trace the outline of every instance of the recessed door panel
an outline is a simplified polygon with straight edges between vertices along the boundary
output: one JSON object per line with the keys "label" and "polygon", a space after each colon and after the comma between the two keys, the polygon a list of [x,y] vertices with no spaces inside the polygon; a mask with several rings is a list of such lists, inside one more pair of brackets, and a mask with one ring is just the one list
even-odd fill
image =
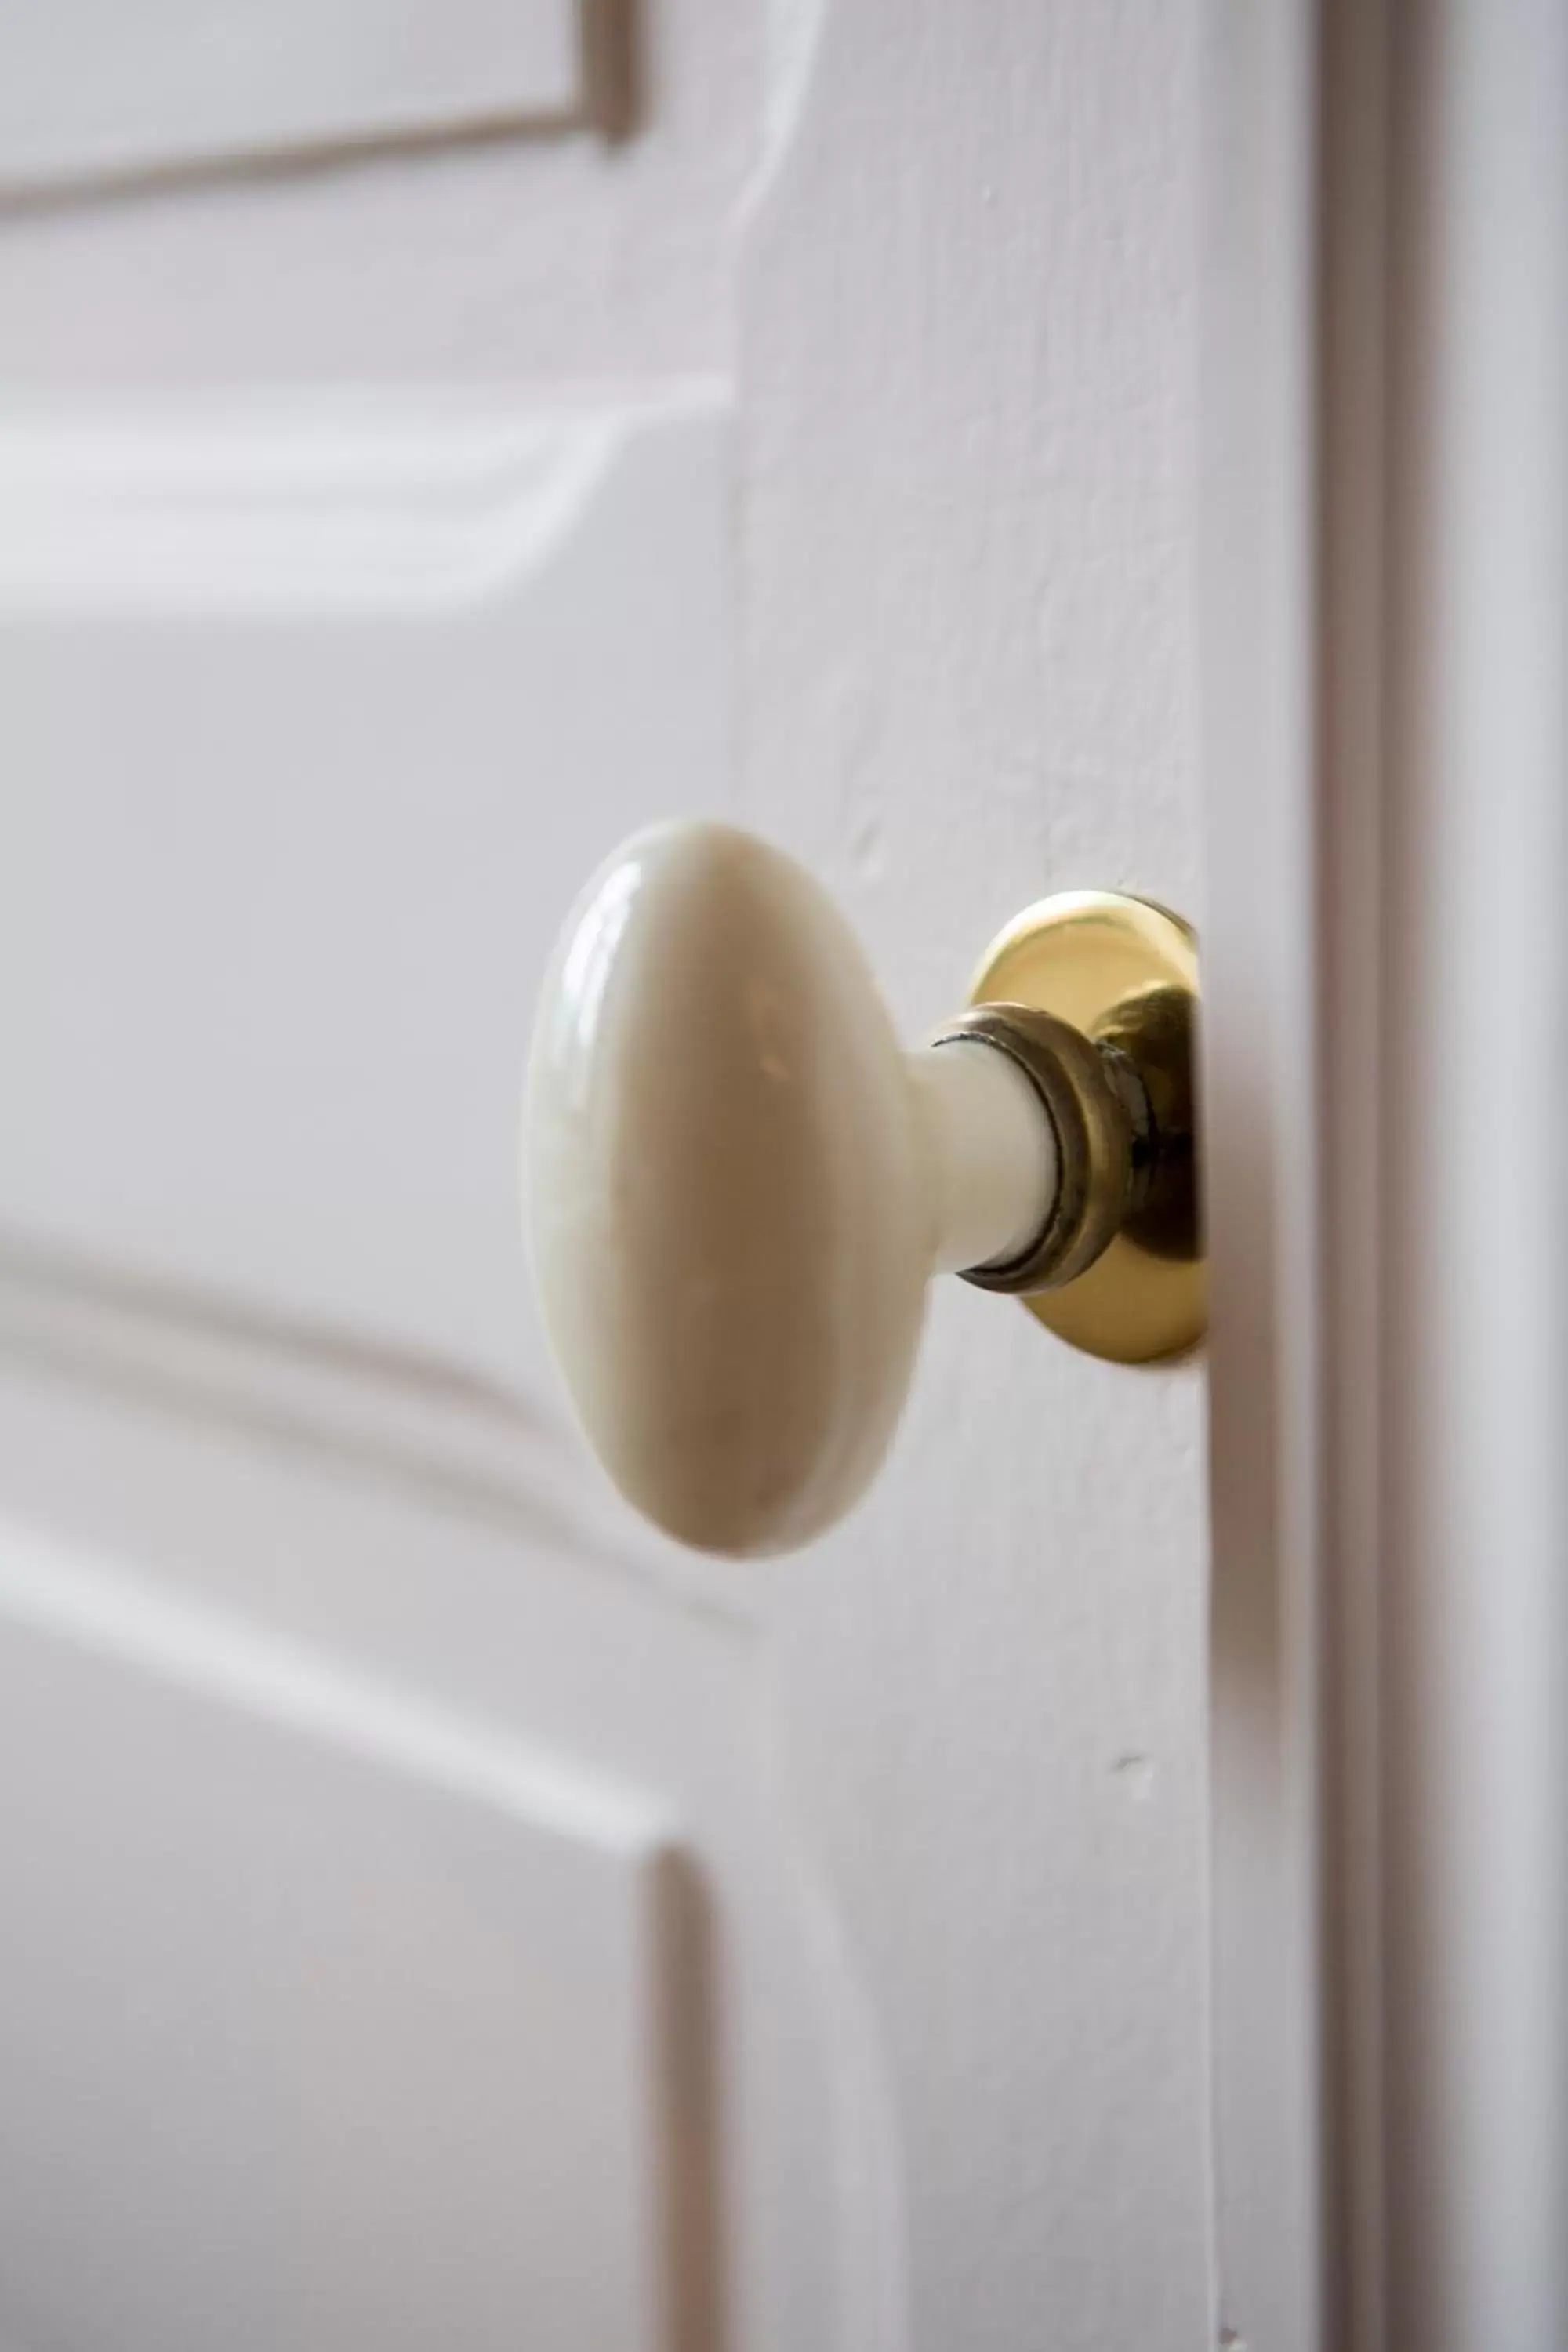
{"label": "recessed door panel", "polygon": [[[657,1802],[495,1728],[48,1545],[31,1563],[23,1534],[0,1539],[0,2336],[82,2352],[424,2352],[664,2350],[678,2258],[696,2239],[690,2184],[706,2179],[706,2118],[683,2074],[711,2021],[691,1969],[696,1885]],[[51,1626],[25,1622],[36,1577],[48,1584]]]}
{"label": "recessed door panel", "polygon": [[416,134],[477,122],[569,122],[584,104],[578,8],[565,0],[51,0],[48,6],[9,10],[0,24],[0,188],[33,189],[351,142]]}
{"label": "recessed door panel", "polygon": [[8,1071],[7,1150],[0,1156],[0,1223],[37,1240],[519,1378],[541,1371],[519,1237],[516,1131],[531,1006],[551,944],[583,877],[619,835],[669,809],[715,808],[730,794],[726,416],[700,392],[640,409],[523,412],[481,404],[258,403],[58,418],[0,430],[0,759],[12,791],[0,895],[0,1057]]}

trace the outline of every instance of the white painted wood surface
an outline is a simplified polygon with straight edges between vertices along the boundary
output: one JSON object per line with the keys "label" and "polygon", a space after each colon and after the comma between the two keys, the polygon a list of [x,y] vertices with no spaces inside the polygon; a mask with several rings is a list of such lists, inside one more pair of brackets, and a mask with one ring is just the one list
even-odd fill
{"label": "white painted wood surface", "polygon": [[[1383,1649],[1384,2265],[1386,2342],[1453,2352],[1488,2342],[1547,2352],[1568,2336],[1568,1880],[1562,1825],[1568,1771],[1568,1523],[1562,1096],[1554,1076],[1568,996],[1563,918],[1568,640],[1568,306],[1560,234],[1568,203],[1568,14],[1557,0],[1499,6],[1459,1],[1391,17],[1388,673],[1384,1345]],[[1475,1107],[1457,1148],[1443,1105]]]}
{"label": "white painted wood surface", "polygon": [[1205,936],[1205,1147],[1212,1257],[1212,1978],[1216,2286],[1221,2336],[1273,2352],[1329,2352],[1322,2335],[1321,1866],[1323,1754],[1320,1665],[1321,1302],[1315,722],[1315,26],[1310,6],[1258,11],[1223,0],[1207,12],[1200,446],[1203,770],[1209,904]]}
{"label": "white painted wood surface", "polygon": [[47,7],[14,7],[0,18],[0,191],[34,190],[184,168],[222,157],[231,161],[508,122],[572,123],[584,103],[580,15],[574,0],[50,0]]}
{"label": "white painted wood surface", "polygon": [[[23,1558],[1,1645],[30,1655],[84,1559],[125,1607],[122,1714],[148,1705],[141,1591],[257,1659],[286,1657],[351,1687],[544,1756],[676,1826],[713,1947],[685,1976],[717,2157],[662,2272],[668,2352],[1196,2348],[1211,2337],[1205,2011],[1203,1368],[1135,1373],[1068,1355],[1010,1303],[953,1286],[936,1302],[907,1427],[864,1511],[807,1558],[736,1575],[689,1564],[630,1527],[573,1448],[526,1298],[515,1220],[513,1126],[531,987],[572,890],[618,834],[668,808],[731,807],[798,853],[846,901],[910,1035],[952,1011],[979,946],[1027,897],[1079,882],[1145,889],[1202,919],[1192,725],[1199,26],[1194,13],[845,1],[756,18],[675,4],[658,20],[647,142],[613,157],[540,148],[113,204],[13,224],[0,242],[0,358],[51,389],[0,431],[4,758],[16,785],[0,996],[13,1149],[0,1165],[0,1490]],[[169,1711],[138,1821],[258,1732],[221,1685]],[[308,1898],[353,1941],[397,1912],[390,1885],[345,1923],[331,1857],[387,1797],[385,1781],[323,1801]],[[276,2016],[290,1951],[216,1907],[192,1948]],[[519,2270],[475,2264],[452,2289],[443,2340],[482,2341],[481,2310],[542,2325]],[[639,1976],[626,1938],[564,1908],[552,1933],[600,1957],[625,2014]],[[317,2016],[325,2082],[376,2078],[374,2016],[342,2044]],[[584,2110],[626,2122],[651,2094],[587,2055]],[[370,2290],[344,2243],[321,2250],[315,2292],[341,2312]],[[672,2145],[645,2179],[609,2168],[616,2213],[671,2193]],[[426,1948],[447,1952],[493,1882],[468,1872]],[[184,2134],[142,2190],[159,2218],[181,2198]],[[110,1934],[127,1885],[98,1857],[92,1922]],[[60,1690],[94,1670],[58,1623],[47,1645]],[[47,2343],[50,2313],[6,2309],[0,2214],[0,2326]],[[367,2212],[396,2209],[394,2149],[361,2182]],[[40,2068],[69,2021],[43,1992],[31,2011]],[[180,2282],[143,2254],[168,2352]],[[510,1989],[485,1979],[492,2040],[518,2042]],[[405,1947],[385,1998],[416,2000],[428,1962]],[[339,1788],[339,1759],[310,1751],[294,1781]],[[481,2114],[505,2142],[504,2051]],[[94,2312],[57,2307],[96,2352]]]}
{"label": "white painted wood surface", "polygon": [[24,1143],[0,1181],[0,1216],[60,1244],[552,1390],[529,1308],[518,1229],[516,1120],[531,1009],[557,926],[583,878],[621,836],[671,806],[713,809],[729,792],[728,427],[721,402],[702,388],[645,411],[379,415],[374,402],[301,420],[287,404],[214,418],[178,404],[139,431],[132,414],[15,428],[4,478],[14,487],[11,615],[1,656],[10,758],[38,781],[21,806],[5,877],[9,1035]]}
{"label": "white painted wood surface", "polygon": [[[67,1898],[35,1835],[68,1822],[79,1927],[124,1951],[120,1977],[62,1978],[37,1982],[24,1921],[0,1948],[28,2091],[0,2116],[0,2162],[24,2181],[42,2144],[58,2203],[91,2189],[98,2163],[91,2099],[59,2100],[76,2068],[79,2003],[113,2116],[135,2100],[169,2125],[104,2261],[177,2346],[209,2341],[189,2282],[232,2263],[237,2293],[261,2292],[265,2208],[352,2135],[357,2171],[292,2273],[305,2344],[342,2341],[322,2313],[363,2318],[401,2263],[410,2341],[536,2339],[566,2352],[591,2297],[649,2291],[638,2320],[657,2344],[855,2342],[892,2253],[874,2197],[889,2158],[868,2014],[772,1756],[771,1709],[746,1614],[625,1554],[613,1526],[533,1475],[500,1404],[403,1368],[97,1290],[44,1298],[12,1279],[0,1425],[13,1542],[0,1623],[30,1687],[57,1702],[37,1725],[8,1819],[56,1913]],[[526,2221],[494,2226],[499,2182],[569,2184],[576,2150],[598,2171],[582,2230],[604,2229],[600,2281],[528,2263]],[[119,2344],[89,2281],[53,2273],[23,2237],[6,2253],[7,2325],[44,2344],[74,2316],[81,2342]],[[420,2153],[355,2121],[411,2069],[463,2084],[429,2227]],[[587,1837],[581,1902],[525,1821],[528,1808]],[[632,1875],[655,1897],[656,1917],[623,1936],[615,1886]],[[242,2038],[226,2095],[194,2061],[229,2033]],[[157,2060],[171,1985],[206,2003]],[[228,2193],[205,2180],[227,2106]],[[246,2071],[242,2015],[277,2029]],[[201,2242],[184,2251],[181,2217],[199,2202]],[[315,2105],[284,2100],[285,2077],[313,2086]],[[637,2116],[660,2119],[651,2150],[638,2144]]]}
{"label": "white painted wood surface", "polygon": [[[195,2342],[433,2346],[453,2326],[475,2347],[656,2346],[662,2340],[668,2177],[658,2155],[681,2099],[680,2006],[694,1991],[671,1968],[683,1869],[679,1827],[639,1790],[593,1779],[498,1727],[228,1616],[12,1520],[0,1558],[0,1837],[9,1892],[0,1938],[0,2059],[8,2089],[0,2141],[7,2315],[29,2341],[111,2344],[136,2352]],[[716,2152],[699,2138],[692,2161],[711,2173]]]}
{"label": "white painted wood surface", "polygon": [[[823,10],[813,67],[752,237],[743,279],[744,816],[771,829],[839,895],[909,1035],[934,1026],[998,923],[1046,888],[1095,884],[1146,891],[1203,921],[1193,725],[1199,19],[1187,10],[857,1]],[[912,1398],[890,1467],[856,1521],[768,1580],[801,1786],[876,1999],[903,2122],[912,2341],[923,2347],[1196,2347],[1210,2339],[1205,1866],[1205,1402],[1200,1365],[1129,1373],[1053,1346],[1022,1310],[955,1284],[934,1297]]]}
{"label": "white painted wood surface", "polygon": [[0,212],[0,382],[60,391],[106,382],[128,388],[375,386],[447,391],[530,383],[558,392],[587,383],[640,389],[729,366],[732,342],[734,213],[756,164],[764,27],[756,4],[715,9],[711,0],[658,0],[657,31],[646,46],[642,121],[637,137],[614,147],[592,138],[432,142],[421,155],[319,156],[302,168],[223,172],[221,154],[200,184],[147,184],[117,199],[81,190],[79,201]]}
{"label": "white painted wood surface", "polygon": [[1222,2318],[1243,2342],[1371,2352],[1500,2344],[1549,2352],[1568,2327],[1563,2231],[1568,1968],[1562,1851],[1564,1493],[1560,1104],[1548,1078],[1565,995],[1561,919],[1568,552],[1562,420],[1568,394],[1568,316],[1560,251],[1568,152],[1568,20],[1560,5],[1386,7],[1337,4],[1314,12],[1216,11],[1208,435],[1211,1166],[1215,1172],[1216,1312],[1247,1319],[1254,1360],[1220,1335],[1215,1356],[1216,2215]]}

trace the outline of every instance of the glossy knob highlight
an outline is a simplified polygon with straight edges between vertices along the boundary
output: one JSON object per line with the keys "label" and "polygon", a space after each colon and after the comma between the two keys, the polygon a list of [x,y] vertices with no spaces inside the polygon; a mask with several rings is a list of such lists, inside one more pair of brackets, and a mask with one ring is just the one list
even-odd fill
{"label": "glossy knob highlight", "polygon": [[544,985],[531,1058],[523,1146],[534,1277],[553,1349],[590,1441],[627,1499],[675,1538],[700,1549],[744,1556],[802,1545],[849,1508],[881,1461],[909,1385],[930,1275],[952,1267],[1004,1289],[1077,1278],[1146,1192],[1151,1149],[1142,1085],[1125,1054],[1105,1055],[1042,1010],[998,1006],[960,1020],[936,1046],[906,1055],[852,934],[814,879],[775,849],[731,827],[696,821],[658,827],[624,845],[589,884],[571,917]]}

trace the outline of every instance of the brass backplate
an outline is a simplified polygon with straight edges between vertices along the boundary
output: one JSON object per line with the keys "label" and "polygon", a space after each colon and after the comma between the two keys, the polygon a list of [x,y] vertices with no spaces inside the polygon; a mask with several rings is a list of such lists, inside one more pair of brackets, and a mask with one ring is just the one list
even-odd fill
{"label": "brass backplate", "polygon": [[1118,893],[1081,891],[1053,896],[1024,910],[992,943],[972,986],[971,1003],[1012,1003],[1037,1007],[1072,1024],[1096,1041],[1115,1044],[1138,1066],[1152,1096],[1165,1104],[1164,1126],[1177,1138],[1175,1164],[1165,1168],[1160,1198],[1148,1215],[1131,1218],[1089,1269],[1059,1288],[1033,1294],[1021,1302],[1044,1324],[1071,1344],[1104,1359],[1134,1364],[1171,1357],[1196,1346],[1206,1328],[1206,1278],[1194,1155],[1194,1035],[1198,994],[1197,946],[1191,927],[1154,903]]}

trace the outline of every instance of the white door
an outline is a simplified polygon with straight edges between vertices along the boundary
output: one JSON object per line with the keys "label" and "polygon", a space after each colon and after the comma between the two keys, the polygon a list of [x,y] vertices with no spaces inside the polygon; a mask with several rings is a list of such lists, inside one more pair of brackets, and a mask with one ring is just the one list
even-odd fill
{"label": "white door", "polygon": [[1204,12],[835,0],[629,5],[340,0],[78,0],[0,26],[0,733],[7,809],[0,887],[0,2340],[10,2352],[1194,2352],[1215,2340],[1207,2007],[1205,1364],[1131,1372],[1066,1350],[1013,1304],[950,1282],[934,1298],[912,1402],[884,1476],[850,1522],[799,1558],[722,1568],[663,1545],[613,1499],[574,1433],[531,1304],[518,1234],[515,1123],[531,1005],[552,937],[580,881],[622,834],[667,813],[727,812],[787,846],[841,898],[911,1039],[953,1010],[984,942],[1029,898],[1077,884],[1140,890],[1202,921],[1195,624],[1200,219],[1209,72]]}

